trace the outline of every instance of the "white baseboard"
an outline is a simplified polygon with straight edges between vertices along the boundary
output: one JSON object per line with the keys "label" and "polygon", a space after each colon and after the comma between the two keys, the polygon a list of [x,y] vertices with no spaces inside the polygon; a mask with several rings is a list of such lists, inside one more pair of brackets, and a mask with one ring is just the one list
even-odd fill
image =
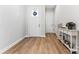
{"label": "white baseboard", "polygon": [[0,50],[0,54],[2,54],[15,45],[21,41],[25,38],[25,36],[23,37],[18,40],[14,42],[10,45],[6,47],[5,48]]}
{"label": "white baseboard", "polygon": [[45,37],[45,35],[35,36],[37,35],[33,36],[26,35],[25,37]]}

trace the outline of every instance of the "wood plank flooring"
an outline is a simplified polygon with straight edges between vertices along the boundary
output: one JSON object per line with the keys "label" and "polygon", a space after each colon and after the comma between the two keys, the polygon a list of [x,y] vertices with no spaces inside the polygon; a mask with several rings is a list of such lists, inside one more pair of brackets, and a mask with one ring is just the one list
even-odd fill
{"label": "wood plank flooring", "polygon": [[68,54],[69,52],[69,50],[57,39],[55,34],[46,34],[46,35],[45,39],[44,37],[34,37],[26,38],[16,45],[4,53],[5,54]]}

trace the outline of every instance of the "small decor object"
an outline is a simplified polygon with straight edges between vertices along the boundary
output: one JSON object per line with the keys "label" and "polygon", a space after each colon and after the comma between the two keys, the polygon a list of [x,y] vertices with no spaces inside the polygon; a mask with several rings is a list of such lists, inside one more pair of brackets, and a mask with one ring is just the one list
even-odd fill
{"label": "small decor object", "polygon": [[32,11],[32,15],[33,17],[38,16],[38,9],[33,9]]}
{"label": "small decor object", "polygon": [[37,14],[36,10],[35,12],[34,10],[33,15],[36,16]]}
{"label": "small decor object", "polygon": [[70,30],[76,29],[76,24],[72,22],[68,22],[66,25],[66,27]]}

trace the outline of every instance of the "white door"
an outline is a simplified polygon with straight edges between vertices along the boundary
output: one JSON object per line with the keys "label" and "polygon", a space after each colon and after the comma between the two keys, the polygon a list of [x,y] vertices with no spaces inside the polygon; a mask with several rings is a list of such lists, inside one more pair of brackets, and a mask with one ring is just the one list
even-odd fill
{"label": "white door", "polygon": [[[41,31],[42,33],[42,27],[41,22],[42,18],[42,14],[41,10],[42,12],[42,7],[40,6],[28,6],[27,12],[28,14],[27,13],[28,25],[28,34],[29,36],[33,36],[37,37],[35,36],[39,37],[37,36],[42,36]],[[34,17],[35,12],[36,14]]]}
{"label": "white door", "polygon": [[54,25],[53,27],[54,23],[53,25],[54,21],[53,23],[54,18],[53,20],[54,15],[53,14],[53,10],[48,9],[47,11],[46,9],[46,33],[53,33],[54,29],[53,31]]}

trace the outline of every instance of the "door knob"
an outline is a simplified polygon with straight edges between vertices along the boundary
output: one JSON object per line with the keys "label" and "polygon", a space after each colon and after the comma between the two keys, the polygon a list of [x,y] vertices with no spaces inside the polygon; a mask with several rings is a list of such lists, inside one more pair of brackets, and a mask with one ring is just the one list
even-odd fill
{"label": "door knob", "polygon": [[40,24],[37,26],[40,27]]}

